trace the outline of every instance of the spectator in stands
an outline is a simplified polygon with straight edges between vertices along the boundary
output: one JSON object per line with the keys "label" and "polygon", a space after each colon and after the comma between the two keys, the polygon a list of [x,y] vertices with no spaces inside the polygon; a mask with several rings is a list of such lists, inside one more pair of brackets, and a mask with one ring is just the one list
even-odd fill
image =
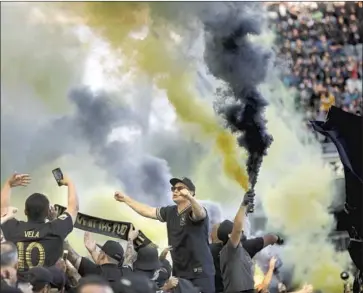
{"label": "spectator in stands", "polygon": [[204,293],[214,293],[214,275],[215,273],[212,256],[209,249],[208,228],[209,219],[206,209],[199,204],[195,197],[196,188],[190,179],[186,178],[174,178],[170,180],[171,186],[172,198],[176,205],[159,208],[154,208],[140,203],[120,192],[115,192],[115,199],[126,204],[139,214],[145,217],[158,220],[167,224],[168,243],[172,246],[171,255],[173,262],[173,276],[189,280]]}
{"label": "spectator in stands", "polygon": [[310,116],[309,119],[322,118],[332,105],[336,105],[350,112],[357,113],[362,105],[362,32],[363,26],[359,26],[359,20],[363,13],[361,2],[336,2],[326,3],[280,2],[270,5],[270,10],[275,11],[277,18],[271,20],[277,36],[276,40],[279,58],[292,60],[292,71],[283,71],[283,80],[286,85],[298,89],[298,102]]}
{"label": "spectator in stands", "polygon": [[[276,235],[270,234],[264,235],[263,237],[259,237],[247,239],[242,230],[241,243],[243,247],[249,255],[251,259],[259,252],[264,248],[270,245],[279,244],[279,245],[283,244],[283,239]],[[216,292],[224,292],[224,288],[223,283],[220,266],[220,253],[224,245],[222,241],[218,237],[218,230],[221,224],[217,224],[213,226],[211,236],[212,242],[210,246],[211,252],[213,257],[215,269],[215,280]],[[234,224],[230,221],[224,221],[224,225],[226,228],[228,224],[231,230]]]}
{"label": "spectator in stands", "polygon": [[[130,274],[132,271],[132,265],[136,258],[136,254],[133,246],[133,242],[138,236],[138,230],[130,229],[128,237],[128,244],[126,254],[124,257],[124,251],[120,243],[109,239],[103,246],[96,245],[96,243],[92,238],[90,233],[85,233],[84,243],[87,249],[90,253],[95,262],[93,262],[89,259],[85,257],[82,257],[76,253],[67,241],[66,246],[69,252],[68,256],[70,261],[78,271],[79,275],[83,277],[90,275],[99,275],[101,276],[110,283],[112,288],[117,285],[116,283],[124,276]],[[97,246],[100,248],[100,252],[95,251]]]}
{"label": "spectator in stands", "polygon": [[137,272],[146,276],[150,279],[153,279],[158,270],[162,268],[157,249],[153,246],[149,245],[149,246],[142,247],[138,250],[137,257],[137,258],[134,264],[134,272]]}
{"label": "spectator in stands", "polygon": [[254,293],[254,280],[252,260],[247,251],[242,247],[241,241],[244,219],[248,205],[250,204],[253,197],[248,191],[244,197],[240,207],[238,210],[233,223],[227,220],[221,223],[218,228],[217,237],[223,242],[223,247],[220,253],[220,266],[224,289],[224,293],[232,293],[239,292]]}
{"label": "spectator in stands", "polygon": [[1,244],[1,292],[22,292],[15,288],[17,281],[17,273],[18,255],[16,246],[12,242],[6,241]]}
{"label": "spectator in stands", "polygon": [[[78,211],[79,203],[74,184],[68,177],[64,176],[61,184],[68,187],[68,206],[66,211],[55,220],[46,223],[46,219],[50,211],[50,206],[49,201],[45,195],[37,193],[30,195],[27,199],[25,205],[25,213],[28,219],[27,222],[12,219],[1,225],[2,230],[6,239],[16,244],[18,248],[19,263],[18,264],[18,270],[25,272],[31,267],[38,266],[53,266],[63,254],[63,241],[72,230]],[[16,174],[7,180],[1,192],[1,204],[2,212],[9,207],[11,188],[16,186],[27,185],[30,181],[29,175],[25,174]]]}

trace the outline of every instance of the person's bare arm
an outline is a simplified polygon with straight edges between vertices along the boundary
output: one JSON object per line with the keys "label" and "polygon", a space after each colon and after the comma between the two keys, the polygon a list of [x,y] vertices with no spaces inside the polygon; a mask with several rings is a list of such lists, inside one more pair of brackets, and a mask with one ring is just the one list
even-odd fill
{"label": "person's bare arm", "polygon": [[8,179],[6,181],[3,186],[1,190],[1,215],[4,215],[9,207],[10,207],[11,189],[11,188],[19,186],[26,186],[30,183],[31,179],[29,175],[27,174],[14,174]]}
{"label": "person's bare arm", "polygon": [[278,242],[279,238],[277,235],[270,234],[266,234],[268,235],[263,236],[264,243],[264,247],[271,245],[272,245]]}
{"label": "person's bare arm", "polygon": [[121,192],[117,191],[114,196],[115,199],[120,202],[123,202],[135,211],[135,212],[144,217],[157,220],[156,212],[156,208],[143,204],[127,196]]}
{"label": "person's bare arm", "polygon": [[9,206],[10,206],[11,188],[9,180],[7,180],[4,184],[1,190],[1,216],[3,216],[6,212]]}
{"label": "person's bare arm", "polygon": [[77,270],[72,264],[69,260],[66,260],[66,273],[69,278],[69,280],[72,286],[76,286],[81,277]]}
{"label": "person's bare arm", "polygon": [[81,262],[82,258],[72,247],[66,239],[64,242],[64,249],[67,250],[68,250],[68,256],[67,258],[72,265],[78,270]]}
{"label": "person's bare arm", "polygon": [[[3,215],[2,213],[1,220],[1,226],[9,220],[15,217],[16,212],[17,214],[18,209],[14,207],[10,207],[6,209],[6,212],[4,208],[4,212],[5,211]],[[6,241],[5,237],[1,228],[0,229],[0,241],[1,243],[5,241]]]}
{"label": "person's bare arm", "polygon": [[262,282],[259,287],[259,289],[263,291],[263,292],[267,292],[269,286],[271,282],[275,266],[277,259],[274,257],[272,257],[269,264],[269,269],[266,274]]}
{"label": "person's bare arm", "polygon": [[134,240],[138,237],[139,233],[139,230],[136,229],[131,225],[128,235],[127,248],[126,246],[125,258],[123,264],[123,265],[133,267],[133,263],[135,262],[137,258],[137,254],[134,248]]}
{"label": "person's bare arm", "polygon": [[62,185],[67,186],[68,188],[68,196],[67,207],[66,211],[72,218],[73,223],[75,223],[79,209],[79,200],[77,195],[75,186],[74,183],[67,177],[65,175],[63,180],[61,180]]}
{"label": "person's bare arm", "polygon": [[243,230],[244,226],[244,219],[246,212],[248,204],[250,203],[253,197],[253,193],[251,192],[247,192],[244,196],[243,200],[238,210],[234,220],[232,232],[230,237],[230,241],[233,246],[233,247],[237,247],[240,243]]}
{"label": "person's bare arm", "polygon": [[244,217],[246,213],[246,209],[247,207],[246,205],[242,203],[234,219],[234,222],[232,232],[229,240],[233,246],[233,247],[237,247],[240,243],[243,230],[243,227]]}
{"label": "person's bare arm", "polygon": [[192,219],[195,221],[199,221],[205,219],[207,214],[205,209],[195,198],[191,193],[190,191],[185,188],[180,191],[181,196],[185,197],[190,203],[192,208]]}
{"label": "person's bare arm", "polygon": [[17,213],[18,209],[14,207],[9,207],[5,210],[4,208],[4,212],[1,217],[1,225],[8,221],[9,220],[14,218],[16,213]]}

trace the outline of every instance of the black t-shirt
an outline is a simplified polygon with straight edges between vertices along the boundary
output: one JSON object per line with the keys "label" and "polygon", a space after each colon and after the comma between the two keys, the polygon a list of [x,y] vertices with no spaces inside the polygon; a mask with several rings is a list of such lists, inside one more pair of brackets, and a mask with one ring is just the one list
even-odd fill
{"label": "black t-shirt", "polygon": [[208,234],[209,218],[207,213],[206,218],[200,221],[195,221],[192,219],[191,206],[188,207],[183,211],[179,213],[176,205],[159,208],[157,210],[157,218],[162,222],[167,222],[167,228],[168,242],[171,247],[172,245],[171,255],[173,263],[173,276],[188,279],[195,279],[214,275],[213,259],[209,247]]}
{"label": "black t-shirt", "polygon": [[[224,290],[223,279],[222,279],[220,267],[220,252],[223,247],[223,243],[214,243],[210,244],[210,250],[212,254],[215,268],[215,285],[216,291],[217,293],[225,291]],[[243,241],[242,244],[245,250],[247,251],[251,258],[253,258],[257,253],[263,249],[264,245],[264,241],[262,237],[257,237],[259,238],[254,238]]]}
{"label": "black t-shirt", "polygon": [[83,277],[89,275],[98,275],[102,276],[105,280],[109,282],[112,288],[117,285],[115,283],[119,281],[122,277],[128,275],[126,274],[132,273],[131,267],[127,266],[120,267],[119,265],[110,263],[108,264],[98,265],[93,262],[88,258],[82,257],[78,271],[82,278]]}
{"label": "black t-shirt", "polygon": [[30,221],[26,222],[13,219],[6,222],[1,226],[5,239],[16,244],[18,249],[18,270],[21,272],[37,266],[43,266],[47,267],[55,265],[55,264],[63,254],[63,241],[73,229],[73,224],[71,216],[67,213],[64,213],[56,219],[47,223],[43,222],[34,222]]}

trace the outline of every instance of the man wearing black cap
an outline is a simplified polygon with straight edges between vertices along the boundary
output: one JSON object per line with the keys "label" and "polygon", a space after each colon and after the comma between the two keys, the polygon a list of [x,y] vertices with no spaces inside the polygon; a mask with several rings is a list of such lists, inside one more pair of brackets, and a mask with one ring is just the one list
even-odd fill
{"label": "man wearing black cap", "polygon": [[227,220],[222,222],[218,227],[217,236],[223,242],[223,247],[220,253],[220,268],[222,276],[225,293],[237,293],[241,292],[250,293],[254,293],[254,284],[253,265],[251,257],[241,243],[241,239],[243,228],[243,223],[247,208],[250,203],[253,196],[249,191],[245,195],[241,205],[236,215],[233,223]]}
{"label": "man wearing black cap", "polygon": [[202,293],[214,293],[214,269],[212,256],[209,248],[208,229],[209,219],[206,209],[199,204],[195,197],[196,189],[191,179],[185,178],[172,178],[170,181],[171,184],[172,198],[176,205],[169,206],[158,208],[151,207],[138,202],[121,192],[115,192],[115,198],[117,201],[124,202],[139,214],[145,217],[158,220],[167,223],[168,243],[172,246],[171,255],[173,262],[173,276],[190,280],[194,286],[198,287]]}
{"label": "man wearing black cap", "polygon": [[46,269],[51,273],[52,276],[52,279],[51,288],[57,289],[57,292],[59,293],[63,293],[65,292],[66,280],[66,276],[64,272],[60,269],[55,266],[53,266]]}
{"label": "man wearing black cap", "polygon": [[45,268],[41,267],[34,267],[29,270],[29,275],[28,273],[29,281],[29,282],[32,287],[33,292],[42,293],[49,293],[53,282],[53,277],[51,273]]}
{"label": "man wearing black cap", "polygon": [[[269,234],[259,237],[248,239],[242,232],[241,243],[243,247],[248,253],[251,258],[252,258],[260,251],[267,246],[276,244],[280,245],[283,244],[283,239],[278,236],[273,234]],[[215,277],[215,282],[216,292],[219,293],[224,292],[223,282],[220,267],[220,252],[224,246],[223,243],[217,236],[218,231],[221,224],[214,224],[211,235],[212,244],[211,242],[210,246],[211,252],[213,257],[215,269],[216,270]],[[233,222],[226,220],[222,223],[223,229],[228,229],[228,231],[232,231],[233,226]]]}
{"label": "man wearing black cap", "polygon": [[97,245],[101,251],[98,257],[97,264],[94,263],[90,260],[88,258],[82,257],[78,270],[79,273],[82,277],[88,275],[94,274],[100,275],[110,282],[113,282],[120,279],[122,276],[122,271],[119,266],[119,263],[123,263],[124,251],[120,243],[112,240],[108,240],[103,246]]}
{"label": "man wearing black cap", "polygon": [[156,248],[150,245],[148,246],[142,247],[138,250],[137,257],[137,258],[133,265],[134,272],[137,272],[144,275],[150,279],[152,279],[154,276],[157,270],[161,269],[161,264],[159,260],[159,257],[158,252]]}

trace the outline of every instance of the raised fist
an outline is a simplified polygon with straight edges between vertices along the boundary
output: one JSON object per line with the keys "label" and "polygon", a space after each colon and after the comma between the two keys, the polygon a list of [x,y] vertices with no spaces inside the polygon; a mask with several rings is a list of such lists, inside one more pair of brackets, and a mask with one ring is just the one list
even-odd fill
{"label": "raised fist", "polygon": [[125,201],[128,197],[123,193],[119,191],[116,191],[114,195],[115,200],[116,200],[120,202],[125,202]]}
{"label": "raised fist", "polygon": [[242,204],[246,206],[248,206],[252,204],[253,204],[254,200],[255,194],[253,190],[250,190],[246,192],[244,196]]}

